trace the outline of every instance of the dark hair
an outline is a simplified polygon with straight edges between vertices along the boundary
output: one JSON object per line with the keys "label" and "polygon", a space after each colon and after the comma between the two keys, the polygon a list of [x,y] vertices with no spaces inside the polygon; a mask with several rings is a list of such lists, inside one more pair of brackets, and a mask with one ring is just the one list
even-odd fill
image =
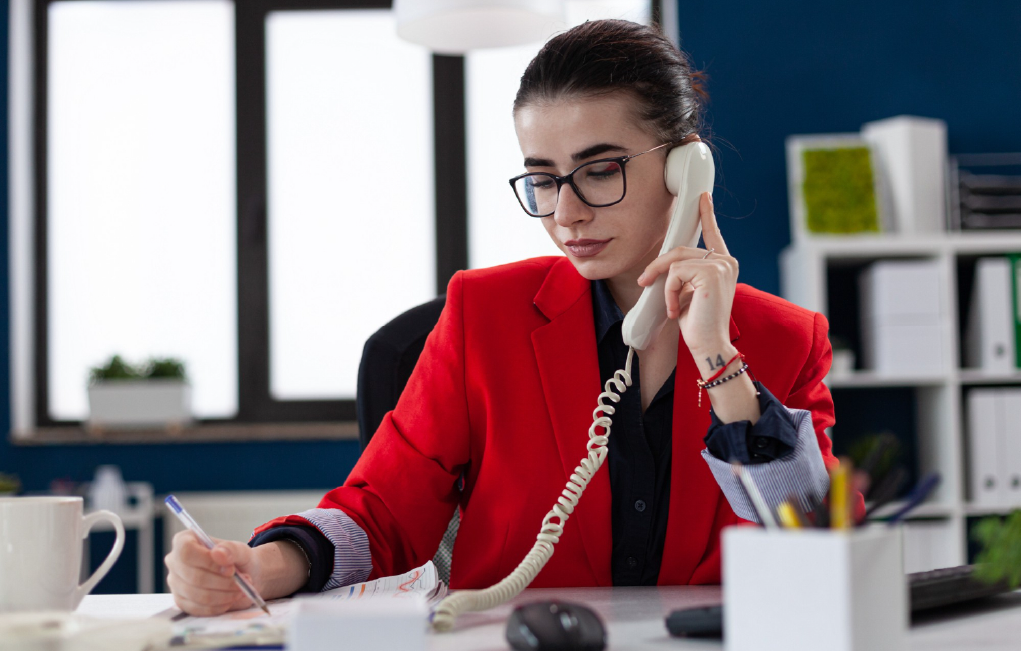
{"label": "dark hair", "polygon": [[599,20],[584,23],[550,39],[529,64],[522,76],[514,104],[514,112],[527,104],[552,102],[560,99],[626,92],[638,99],[638,117],[646,121],[663,142],[677,142],[699,133],[703,126],[704,108],[709,98],[704,88],[705,74],[693,70],[687,56],[679,50],[656,28],[622,20]]}

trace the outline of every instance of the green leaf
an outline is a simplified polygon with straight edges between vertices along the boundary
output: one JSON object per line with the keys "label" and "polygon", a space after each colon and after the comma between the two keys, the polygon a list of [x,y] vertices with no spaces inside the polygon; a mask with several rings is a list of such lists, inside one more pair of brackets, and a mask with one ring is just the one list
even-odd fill
{"label": "green leaf", "polygon": [[1012,590],[1021,586],[1021,510],[1016,510],[1003,519],[996,516],[987,517],[976,524],[972,532],[972,537],[983,545],[983,549],[976,558],[977,567],[975,573],[976,578],[989,583],[995,583],[1005,579]]}
{"label": "green leaf", "polygon": [[0,472],[0,493],[17,494],[21,488],[21,483],[17,475]]}
{"label": "green leaf", "polygon": [[106,365],[90,368],[90,378],[91,382],[96,382],[104,380],[137,379],[141,377],[139,370],[135,367],[129,364],[119,355],[114,355]]}
{"label": "green leaf", "polygon": [[185,366],[183,361],[173,358],[151,358],[147,364],[146,368],[145,377],[150,378],[173,379],[186,380]]}
{"label": "green leaf", "polygon": [[161,358],[151,358],[142,365],[133,365],[128,363],[119,355],[114,355],[105,365],[90,368],[90,383],[106,380],[155,379],[176,379],[183,380],[187,379],[184,361],[172,357]]}

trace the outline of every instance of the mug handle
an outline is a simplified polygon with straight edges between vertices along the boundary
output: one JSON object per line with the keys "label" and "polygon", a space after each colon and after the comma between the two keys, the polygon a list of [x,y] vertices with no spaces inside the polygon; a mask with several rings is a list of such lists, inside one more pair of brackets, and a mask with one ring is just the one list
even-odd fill
{"label": "mug handle", "polygon": [[111,550],[103,562],[84,583],[76,588],[74,605],[76,609],[81,601],[110,570],[122,551],[125,540],[125,531],[121,519],[115,514],[106,510],[100,510],[83,517],[83,539],[88,536],[91,529],[97,522],[104,520],[108,521],[113,525],[116,532],[116,538]]}

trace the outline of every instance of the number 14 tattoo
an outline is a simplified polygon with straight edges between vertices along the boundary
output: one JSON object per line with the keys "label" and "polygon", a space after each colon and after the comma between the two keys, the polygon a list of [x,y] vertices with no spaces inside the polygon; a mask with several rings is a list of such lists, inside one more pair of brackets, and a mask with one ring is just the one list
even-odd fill
{"label": "number 14 tattoo", "polygon": [[710,370],[717,370],[725,366],[726,362],[722,356],[722,354],[718,354],[715,360],[710,357],[705,358],[708,364],[709,364]]}

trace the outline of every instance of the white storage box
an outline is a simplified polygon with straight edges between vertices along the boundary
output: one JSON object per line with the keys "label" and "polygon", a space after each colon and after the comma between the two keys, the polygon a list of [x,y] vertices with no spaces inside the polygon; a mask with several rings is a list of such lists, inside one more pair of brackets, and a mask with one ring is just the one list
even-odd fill
{"label": "white storage box", "polygon": [[944,295],[941,263],[937,260],[893,260],[875,262],[863,271],[859,279],[863,367],[884,374],[936,374],[946,371],[950,365],[946,349],[948,312]]}
{"label": "white storage box", "polygon": [[936,375],[948,368],[943,355],[943,328],[938,324],[879,324],[869,321],[862,330],[863,359],[864,367],[882,374],[914,373]]}
{"label": "white storage box", "polygon": [[919,319],[923,317],[938,317],[948,312],[944,303],[940,261],[924,259],[920,260],[881,260],[869,265],[862,273],[859,279],[860,303],[863,319],[873,318],[886,320],[893,318]]}
{"label": "white storage box", "polygon": [[908,590],[902,562],[902,537],[900,529],[880,526],[845,531],[802,529],[769,530],[746,526],[730,527],[723,532],[724,641],[726,649],[736,651],[897,651],[905,648],[908,623]]}
{"label": "white storage box", "polygon": [[864,124],[861,131],[862,137],[872,147],[882,186],[880,196],[886,199],[885,211],[892,217],[895,230],[902,233],[935,233],[945,230],[946,219],[945,196],[945,174],[947,154],[947,125],[942,120],[908,116],[899,116]]}

